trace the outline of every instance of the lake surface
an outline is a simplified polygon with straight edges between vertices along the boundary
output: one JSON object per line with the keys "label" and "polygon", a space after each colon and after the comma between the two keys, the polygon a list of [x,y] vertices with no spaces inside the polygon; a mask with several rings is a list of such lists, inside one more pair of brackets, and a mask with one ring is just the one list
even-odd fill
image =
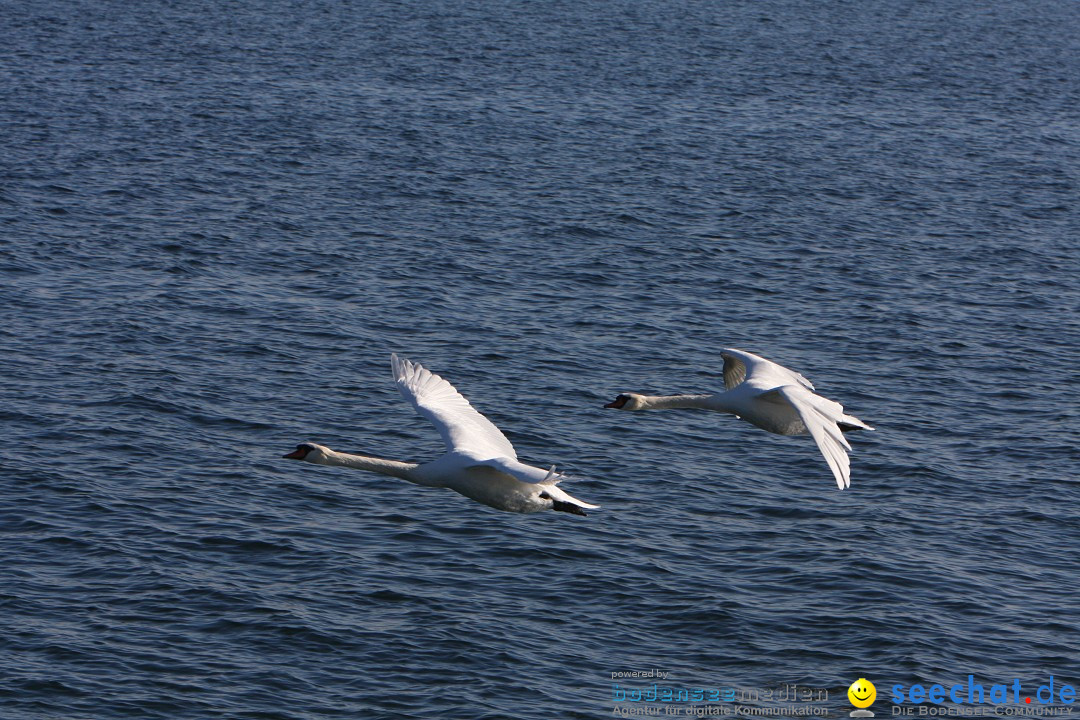
{"label": "lake surface", "polygon": [[[1080,685],[1080,460],[1078,433],[1080,173],[1080,4],[1073,2],[595,2],[54,2],[4,3],[0,23],[0,495],[0,716],[5,720],[432,718],[612,718],[619,694],[658,681],[613,674],[660,670],[669,688],[777,689],[795,685],[829,694],[813,707],[846,717],[848,685],[862,676],[876,683],[881,717],[891,686],[963,682]],[[519,516],[383,476],[281,460],[300,441],[413,462],[441,454],[439,435],[401,399],[390,378],[391,351],[444,375],[507,434],[524,462],[567,471],[566,490],[603,508],[583,518],[555,512]],[[602,409],[618,392],[704,392],[719,389],[722,347],[746,348],[801,372],[876,431],[852,434],[852,488],[841,493],[811,439],[775,437],[725,415],[690,412],[625,414]]]}

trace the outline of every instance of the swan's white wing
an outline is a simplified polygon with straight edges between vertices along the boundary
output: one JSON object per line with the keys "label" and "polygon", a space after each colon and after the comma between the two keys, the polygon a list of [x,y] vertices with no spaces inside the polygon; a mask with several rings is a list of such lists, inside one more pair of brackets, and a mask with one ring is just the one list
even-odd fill
{"label": "swan's white wing", "polygon": [[480,413],[446,380],[415,363],[395,355],[390,356],[396,385],[404,397],[412,403],[418,413],[432,422],[440,434],[450,451],[457,451],[480,457],[495,457],[504,456],[516,460],[516,453],[511,443],[495,425]]}
{"label": "swan's white wing", "polygon": [[802,375],[769,360],[748,352],[731,348],[727,348],[721,351],[721,356],[724,360],[724,368],[723,372],[725,388],[729,390],[750,378],[763,380],[767,383],[778,385],[785,385],[794,382],[813,391],[814,385]]}
{"label": "swan's white wing", "polygon": [[839,488],[843,489],[850,486],[850,463],[847,451],[851,449],[836,421],[845,415],[840,404],[817,395],[801,387],[794,385],[786,385],[757,396],[764,400],[771,400],[778,396],[788,402],[798,413],[830,466]]}
{"label": "swan's white wing", "polygon": [[599,505],[591,504],[569,495],[556,486],[563,476],[555,473],[554,467],[547,471],[527,465],[509,457],[496,457],[475,464],[494,468],[515,478],[520,481],[525,483],[545,486],[545,492],[554,499],[570,502],[586,509],[599,509]]}
{"label": "swan's white wing", "polygon": [[548,471],[525,464],[511,457],[495,457],[473,464],[488,466],[510,475],[522,482],[530,484],[556,484],[562,476],[554,472],[554,467]]}

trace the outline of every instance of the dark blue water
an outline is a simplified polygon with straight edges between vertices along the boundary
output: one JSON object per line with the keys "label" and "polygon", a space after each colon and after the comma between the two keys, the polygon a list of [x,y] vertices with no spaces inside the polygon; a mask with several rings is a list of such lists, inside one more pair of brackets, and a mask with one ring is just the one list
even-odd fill
{"label": "dark blue water", "polygon": [[[877,683],[880,717],[891,685],[965,682],[1080,683],[1078,382],[1080,189],[1080,5],[1074,2],[546,2],[0,2],[0,718],[19,719],[611,718],[613,673],[660,668],[675,687],[777,688],[793,683],[830,692],[823,709],[846,716],[846,687],[860,676]],[[523,460],[568,471],[567,490],[604,508],[588,517],[504,514],[452,494],[365,473],[280,460],[300,440],[414,462],[443,452],[437,434],[403,402],[390,380],[389,353],[400,352],[445,375],[508,434]],[[752,350],[800,371],[877,431],[852,435],[852,489],[840,493],[811,439],[774,437],[725,415],[685,412],[628,415],[600,409],[619,392],[699,392],[719,388],[720,348]]]}

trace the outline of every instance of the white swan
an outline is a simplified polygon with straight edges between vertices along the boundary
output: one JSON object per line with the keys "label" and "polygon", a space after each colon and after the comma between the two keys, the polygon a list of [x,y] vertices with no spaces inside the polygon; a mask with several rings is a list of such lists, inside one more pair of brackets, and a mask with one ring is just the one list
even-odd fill
{"label": "white swan", "polygon": [[392,354],[391,363],[394,377],[399,390],[421,415],[433,423],[447,445],[448,452],[432,462],[421,464],[409,463],[338,452],[314,443],[304,443],[283,457],[320,464],[356,468],[399,477],[419,485],[448,488],[476,501],[500,510],[528,513],[551,509],[585,516],[584,510],[600,507],[574,498],[556,486],[563,476],[555,473],[554,465],[547,471],[519,462],[510,442],[494,424],[479,412],[447,381],[416,363]]}
{"label": "white swan", "polygon": [[815,388],[805,377],[759,356],[736,349],[725,349],[720,353],[724,361],[723,375],[726,392],[710,395],[649,396],[631,393],[621,394],[605,407],[631,411],[637,410],[677,408],[698,408],[730,413],[767,431],[783,435],[801,435],[809,433],[814,439],[829,465],[840,489],[850,486],[850,465],[847,451],[851,449],[842,432],[872,428],[853,416],[847,415],[840,404],[811,392]]}

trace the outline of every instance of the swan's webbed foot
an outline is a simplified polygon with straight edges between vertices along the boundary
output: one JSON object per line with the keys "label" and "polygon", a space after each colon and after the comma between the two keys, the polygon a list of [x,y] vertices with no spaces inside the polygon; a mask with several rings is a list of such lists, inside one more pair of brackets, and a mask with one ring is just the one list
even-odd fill
{"label": "swan's webbed foot", "polygon": [[538,497],[545,499],[551,499],[553,503],[552,509],[556,511],[566,512],[580,516],[587,517],[587,513],[579,506],[573,503],[554,499],[546,492],[541,492]]}
{"label": "swan's webbed foot", "polygon": [[842,422],[838,422],[837,425],[842,432],[851,432],[860,430],[864,429],[863,427]]}
{"label": "swan's webbed foot", "polygon": [[554,500],[553,503],[553,510],[565,512],[581,516],[587,516],[587,514],[581,507],[569,502]]}

